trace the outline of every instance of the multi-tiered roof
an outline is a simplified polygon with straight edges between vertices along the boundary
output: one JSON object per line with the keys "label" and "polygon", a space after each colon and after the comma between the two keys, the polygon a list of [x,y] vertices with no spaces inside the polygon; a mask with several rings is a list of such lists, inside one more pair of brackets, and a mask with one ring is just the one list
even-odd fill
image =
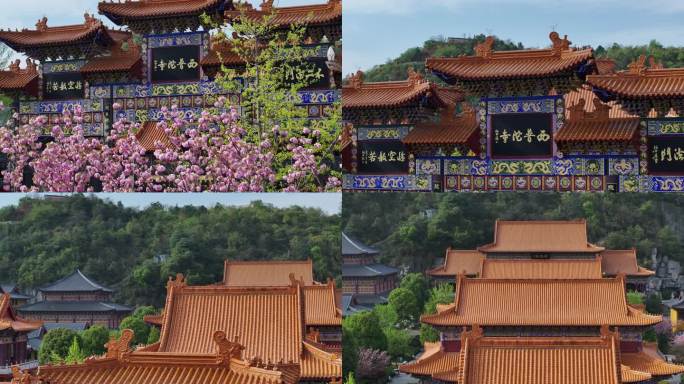
{"label": "multi-tiered roof", "polygon": [[[437,306],[437,313],[421,316],[421,322],[437,327],[443,334],[442,342],[425,344],[425,353],[415,361],[400,367],[403,372],[449,383],[467,384],[496,382],[501,383],[627,383],[661,379],[684,371],[684,366],[667,363],[652,344],[641,342],[641,332],[662,321],[662,316],[645,313],[627,302],[625,288],[626,275],[638,277],[648,276],[653,273],[637,265],[635,250],[610,251],[588,241],[586,221],[497,221],[493,242],[471,251],[448,250],[444,265],[427,273],[440,278],[456,272],[456,294],[452,303]],[[460,338],[453,337],[462,331]],[[621,337],[618,329],[626,335]]]}

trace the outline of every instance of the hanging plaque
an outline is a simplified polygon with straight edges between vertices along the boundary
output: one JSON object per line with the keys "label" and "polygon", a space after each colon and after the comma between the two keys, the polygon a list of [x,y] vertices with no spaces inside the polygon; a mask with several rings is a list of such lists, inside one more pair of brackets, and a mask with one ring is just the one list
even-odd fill
{"label": "hanging plaque", "polygon": [[407,173],[408,167],[408,155],[405,150],[403,143],[398,140],[379,140],[367,141],[358,141],[358,169],[359,173],[375,173],[398,174],[403,174]]}
{"label": "hanging plaque", "polygon": [[151,82],[196,81],[200,79],[200,46],[177,46],[171,47],[156,48],[152,49],[152,55],[150,64]]}
{"label": "hanging plaque", "polygon": [[84,98],[84,84],[82,76],[79,72],[64,72],[62,73],[47,73],[43,75],[43,80],[44,100],[80,99]]}
{"label": "hanging plaque", "polygon": [[552,115],[547,113],[517,113],[515,114],[497,114],[491,116],[491,134],[490,141],[492,157],[551,157],[553,154],[553,143],[552,130],[553,122]]}
{"label": "hanging plaque", "polygon": [[684,135],[665,135],[661,136],[656,136],[648,137],[648,161],[649,173],[656,174],[675,174],[679,175],[684,173]]}

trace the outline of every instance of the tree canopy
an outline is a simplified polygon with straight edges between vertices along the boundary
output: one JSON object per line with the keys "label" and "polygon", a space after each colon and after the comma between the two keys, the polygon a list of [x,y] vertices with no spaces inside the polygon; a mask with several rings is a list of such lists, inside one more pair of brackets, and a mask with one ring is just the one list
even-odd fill
{"label": "tree canopy", "polygon": [[163,306],[168,276],[183,272],[191,284],[211,284],[222,280],[224,260],[303,260],[309,258],[313,260],[315,277],[322,282],[329,277],[338,278],[341,272],[339,216],[327,214],[317,209],[297,207],[278,208],[256,201],[247,206],[181,207],[165,207],[159,204],[153,204],[143,209],[135,209],[94,197],[76,195],[62,199],[23,198],[18,205],[0,208],[0,276],[13,279],[24,289],[36,288],[55,281],[71,273],[77,268],[97,282],[116,290],[115,301],[134,306],[149,305],[159,308]]}

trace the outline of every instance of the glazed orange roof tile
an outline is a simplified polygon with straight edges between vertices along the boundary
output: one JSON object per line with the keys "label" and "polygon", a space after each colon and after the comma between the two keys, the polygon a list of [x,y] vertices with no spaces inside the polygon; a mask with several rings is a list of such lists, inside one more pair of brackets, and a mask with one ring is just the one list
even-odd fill
{"label": "glazed orange roof tile", "polygon": [[441,350],[439,341],[435,343],[424,343],[424,352],[416,361],[400,365],[398,369],[402,372],[420,376],[431,376],[437,379],[447,381],[456,381],[449,379],[453,379],[458,375],[459,365],[459,352],[445,352]]}
{"label": "glazed orange roof tile", "polygon": [[238,336],[241,344],[245,345],[245,357],[257,357],[266,361],[292,363],[299,363],[302,355],[304,323],[303,295],[298,286],[278,288],[233,288],[220,285],[195,287],[185,285],[183,277],[170,281],[160,339],[159,352],[165,352],[191,354],[208,354],[214,351],[211,335],[213,331],[221,330],[232,336]]}
{"label": "glazed orange roof tile", "polygon": [[630,64],[628,70],[615,73],[616,74],[594,75],[587,76],[586,82],[592,87],[603,90],[623,98],[631,99],[652,98],[684,97],[684,69],[679,68],[665,69],[660,65],[651,60],[650,67],[646,67],[646,57],[642,55],[641,57]]}
{"label": "glazed orange roof tile", "polygon": [[507,51],[493,51],[494,37],[490,36],[484,42],[477,45],[475,49],[477,55],[451,58],[428,58],[426,62],[427,69],[441,75],[465,81],[522,78],[546,77],[572,70],[593,59],[593,51],[589,49],[574,49],[570,47],[570,43],[567,38],[561,39],[555,31],[549,35],[552,42],[552,48],[546,49]]}
{"label": "glazed orange roof tile", "polygon": [[608,103],[602,103],[588,87],[584,86],[568,93],[564,97],[566,105],[566,121],[555,137],[555,141],[559,143],[568,142],[608,142],[631,141],[637,139],[640,120],[638,116],[626,112],[620,105],[613,101]]}
{"label": "glazed orange roof tile", "polygon": [[462,273],[469,276],[479,275],[481,271],[481,263],[484,258],[484,254],[476,250],[454,250],[450,248],[447,249],[443,265],[427,271],[428,275],[437,277],[440,276],[455,276]]}
{"label": "glazed orange roof tile", "polygon": [[662,320],[662,316],[645,314],[627,305],[623,278],[551,280],[543,279],[493,279],[471,278],[462,276],[457,279],[456,293],[454,303],[440,308],[437,314],[421,316],[421,322],[438,326],[466,326],[474,324],[485,326],[598,326],[604,324],[615,326],[643,326],[654,325]]}
{"label": "glazed orange roof tile", "polygon": [[117,36],[118,40],[115,43],[110,54],[92,58],[80,69],[80,72],[85,74],[111,72],[118,72],[122,71],[131,72],[135,70],[140,74],[142,67],[141,47],[134,43],[130,32],[121,37]]}
{"label": "glazed orange roof tile", "polygon": [[604,274],[614,276],[623,273],[629,276],[641,276],[645,277],[654,275],[655,272],[639,266],[637,262],[636,249],[632,249],[628,250],[606,250],[601,253],[602,259],[602,267]]}
{"label": "glazed orange roof tile", "polygon": [[26,66],[24,69],[20,68],[20,61],[18,60],[11,63],[8,69],[0,72],[0,89],[11,90],[17,90],[26,88],[32,83],[37,84],[39,77],[37,66],[32,60],[27,59]]}
{"label": "glazed orange roof tile", "polygon": [[629,367],[625,365],[621,365],[621,383],[636,383],[645,381],[650,379],[653,377],[649,373],[633,370]]}
{"label": "glazed orange roof tile", "polygon": [[234,49],[230,41],[223,41],[219,42],[213,41],[211,47],[208,53],[201,61],[201,66],[217,66],[224,65],[228,66],[245,65],[245,61]]}
{"label": "glazed orange roof tile", "polygon": [[216,8],[222,4],[226,0],[140,0],[136,1],[115,2],[107,1],[98,3],[98,11],[113,20],[126,19],[131,20],[177,16],[186,16],[199,15],[206,11]]}
{"label": "glazed orange roof tile", "polygon": [[243,359],[244,346],[234,340],[228,340],[224,332],[216,331],[211,337],[214,344],[214,352],[205,354],[164,353],[137,350],[133,352],[130,345],[134,333],[129,330],[123,330],[120,340],[111,340],[107,345],[107,354],[103,357],[89,358],[83,364],[54,366],[41,366],[36,377],[31,377],[28,373],[13,369],[13,382],[21,383],[66,384],[126,384],[130,383],[167,384],[213,383],[222,384],[293,384],[298,382],[299,377],[297,367],[293,365],[265,362],[257,359]]}
{"label": "glazed orange roof tile", "polygon": [[292,282],[290,275],[293,274],[295,279],[302,281],[306,285],[310,285],[314,284],[313,273],[313,264],[311,259],[299,261],[288,260],[276,261],[248,261],[226,260],[224,263],[224,284],[231,287],[254,287],[277,286],[289,286]]}
{"label": "glazed orange roof tile", "polygon": [[39,329],[43,323],[42,321],[36,321],[28,320],[18,317],[11,305],[11,298],[9,293],[5,293],[0,296],[0,331],[2,331],[10,329],[15,332],[28,332]]}
{"label": "glazed orange roof tile", "polygon": [[522,260],[500,259],[484,259],[482,263],[482,270],[481,277],[491,279],[602,279],[601,261],[598,259],[556,259],[542,260],[528,259]]}
{"label": "glazed orange roof tile", "polygon": [[604,248],[592,244],[587,241],[586,220],[568,221],[507,221],[497,220],[495,225],[494,242],[477,248],[479,251],[487,253],[498,252],[547,252],[579,253],[601,252]]}
{"label": "glazed orange roof tile", "polygon": [[269,19],[270,24],[277,27],[288,27],[293,24],[308,25],[306,26],[330,24],[341,22],[342,16],[342,0],[329,0],[325,3],[308,5],[302,5],[286,7],[273,7],[274,0],[267,0],[262,2],[259,10],[255,9],[248,3],[243,5],[243,9],[230,10],[225,12],[225,16],[229,21],[241,17],[243,11],[246,18],[259,20],[273,12],[273,17]]}
{"label": "glazed orange roof tile", "polygon": [[340,311],[336,302],[337,298],[337,294],[334,283],[331,279],[326,285],[321,285],[303,286],[303,290],[305,302],[305,321],[307,326],[341,326],[342,317]]}
{"label": "glazed orange roof tile", "polygon": [[143,123],[139,130],[136,134],[136,138],[141,146],[148,152],[154,152],[157,148],[156,143],[160,141],[162,145],[167,148],[173,147],[173,144],[163,128],[160,127],[156,121],[149,121],[144,123]]}
{"label": "glazed orange roof tile", "polygon": [[622,353],[622,363],[630,367],[631,369],[648,373],[653,376],[668,376],[670,375],[684,373],[684,366],[667,362],[659,355],[656,343],[652,343],[644,342],[642,351],[634,353]]}
{"label": "glazed orange roof tile", "polygon": [[620,384],[620,374],[618,336],[604,329],[600,337],[508,337],[482,337],[481,331],[476,328],[471,332],[464,332],[461,353],[461,367],[458,384],[516,384],[520,383],[531,384],[587,384]]}
{"label": "glazed orange roof tile", "polygon": [[326,379],[340,377],[342,376],[342,362],[339,356],[336,354],[324,351],[308,342],[304,342],[304,354],[301,363],[301,377],[307,379]]}
{"label": "glazed orange roof tile", "polygon": [[403,143],[408,145],[427,144],[443,145],[456,144],[464,144],[468,142],[479,129],[479,123],[475,111],[471,109],[456,116],[452,108],[444,108],[441,118],[437,122],[430,121],[418,123],[415,128],[402,139]]}
{"label": "glazed orange roof tile", "polygon": [[13,49],[20,52],[30,47],[37,47],[55,45],[62,45],[83,42],[94,38],[99,33],[108,36],[108,30],[101,21],[86,12],[84,24],[53,27],[47,25],[48,20],[46,16],[37,22],[35,30],[24,29],[20,31],[0,30],[0,40]]}
{"label": "glazed orange roof tile", "polygon": [[363,79],[364,75],[361,70],[350,77],[349,83],[343,86],[342,91],[344,108],[392,108],[404,106],[414,103],[425,97],[429,97],[437,106],[453,106],[462,99],[461,94],[453,90],[440,87],[424,79],[422,75],[409,68],[408,80],[402,81],[397,81],[365,83]]}

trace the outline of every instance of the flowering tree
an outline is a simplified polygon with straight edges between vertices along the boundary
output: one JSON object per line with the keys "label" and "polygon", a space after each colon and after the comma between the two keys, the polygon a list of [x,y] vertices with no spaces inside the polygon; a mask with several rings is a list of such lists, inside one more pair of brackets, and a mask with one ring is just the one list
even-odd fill
{"label": "flowering tree", "polygon": [[[247,79],[237,91],[234,87],[235,74],[225,68],[217,80],[227,91],[240,92],[246,116],[240,116],[234,106],[227,106],[225,97],[220,97],[213,108],[204,109],[199,115],[187,117],[174,106],[170,109],[162,109],[164,115],[155,128],[163,130],[169,141],[155,143],[154,153],[148,153],[135,137],[141,125],[123,119],[116,121],[104,140],[86,137],[82,126],[83,112],[80,107],[64,112],[62,118],[49,127],[46,116],[40,116],[21,126],[0,127],[0,153],[7,155],[9,167],[2,171],[3,190],[28,191],[79,192],[94,191],[118,192],[283,191],[338,191],[340,187],[340,174],[332,154],[338,139],[340,115],[337,104],[327,117],[311,124],[304,111],[296,106],[297,93],[308,84],[303,81],[285,85],[281,80],[285,65],[296,71],[307,71],[305,60],[310,53],[300,46],[303,29],[295,28],[282,39],[270,34],[267,19],[256,23],[247,20],[232,23],[241,38],[236,41],[237,52],[246,57],[246,71],[240,75]],[[255,56],[249,57],[247,47],[251,39],[260,41],[267,34],[270,42]]]}

